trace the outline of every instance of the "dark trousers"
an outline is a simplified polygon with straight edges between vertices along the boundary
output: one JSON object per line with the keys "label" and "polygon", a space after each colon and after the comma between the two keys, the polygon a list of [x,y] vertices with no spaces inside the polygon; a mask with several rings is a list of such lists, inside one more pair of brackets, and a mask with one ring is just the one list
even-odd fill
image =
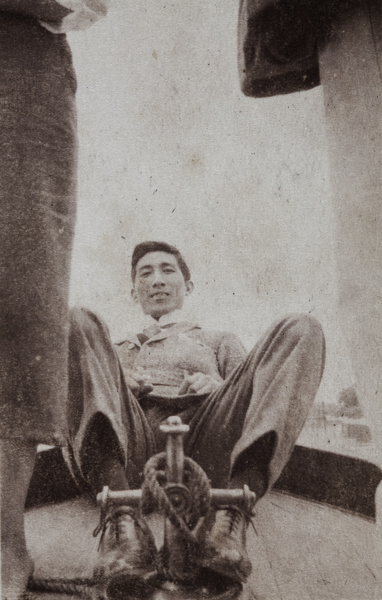
{"label": "dark trousers", "polygon": [[281,320],[262,337],[248,356],[215,391],[206,396],[182,396],[168,404],[159,398],[147,399],[139,402],[127,387],[117,354],[105,325],[96,315],[84,309],[74,309],[71,320],[70,351],[69,417],[70,443],[79,472],[86,478],[83,468],[84,449],[96,415],[101,414],[109,421],[119,445],[130,487],[140,487],[144,464],[150,456],[163,449],[164,439],[158,432],[159,422],[173,414],[177,414],[191,427],[185,441],[185,452],[202,466],[214,487],[226,487],[242,457],[246,457],[245,468],[250,480],[251,465],[263,459],[256,451],[257,445],[267,434],[271,434],[272,448],[268,455],[266,469],[268,488],[276,481],[289,457],[305,421],[321,380],[324,364],[324,340],[321,328],[316,320],[308,316],[293,315]]}
{"label": "dark trousers", "polygon": [[71,252],[74,229],[77,179],[77,142],[75,96],[76,85],[69,46],[64,36],[51,34],[32,19],[0,11],[0,238],[0,438],[20,438],[25,442],[66,443],[66,421],[68,334],[68,304]]}

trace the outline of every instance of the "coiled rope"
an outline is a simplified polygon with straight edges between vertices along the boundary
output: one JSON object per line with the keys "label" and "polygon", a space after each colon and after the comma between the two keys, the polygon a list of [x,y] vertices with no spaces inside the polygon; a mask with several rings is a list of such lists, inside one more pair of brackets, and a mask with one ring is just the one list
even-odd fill
{"label": "coiled rope", "polygon": [[39,578],[33,576],[29,578],[27,589],[32,592],[50,592],[70,595],[77,595],[82,598],[88,600],[94,600],[94,595],[96,582],[92,579],[88,578],[76,578],[72,579],[60,578]]}
{"label": "coiled rope", "polygon": [[166,476],[166,453],[160,453],[151,458],[146,464],[144,472],[144,482],[142,487],[141,510],[142,514],[148,514],[157,510],[165,516],[177,532],[177,537],[180,544],[180,551],[184,558],[184,563],[174,565],[173,561],[169,559],[171,551],[176,553],[178,549],[162,547],[157,554],[156,567],[160,578],[188,585],[192,585],[197,581],[199,573],[196,557],[200,556],[202,538],[200,534],[206,517],[210,510],[210,483],[203,469],[194,461],[186,456],[184,460],[184,471],[182,487],[186,487],[188,491],[189,504],[182,511],[176,510],[165,490],[168,484]]}
{"label": "coiled rope", "polygon": [[[186,456],[184,460],[184,473],[183,484],[188,490],[190,497],[190,503],[185,512],[179,513],[174,507],[166,492],[167,479],[166,474],[166,453],[162,452],[150,458],[146,464],[144,471],[144,481],[142,487],[142,496],[140,506],[142,514],[147,515],[157,510],[166,517],[184,540],[186,549],[192,554],[197,553],[198,543],[197,535],[201,521],[210,511],[210,483],[203,469],[194,461]],[[95,598],[97,582],[94,578],[78,578],[74,579],[56,578],[40,578],[32,576],[28,583],[28,590],[35,592],[50,592],[64,594],[75,594],[87,600],[91,600]],[[177,574],[172,572],[166,565],[165,551],[164,547],[158,552],[157,563],[158,573],[163,577],[173,580],[177,580]],[[190,561],[190,581],[196,577]]]}
{"label": "coiled rope", "polygon": [[165,474],[166,462],[166,453],[163,452],[152,457],[146,464],[144,471],[144,481],[142,488],[141,510],[144,515],[158,510],[167,517],[173,526],[183,533],[188,541],[193,541],[195,538],[192,532],[202,517],[206,516],[210,508],[210,484],[206,474],[198,464],[187,456],[184,460],[184,474],[183,485],[187,487],[191,498],[191,504],[182,516],[173,506],[167,495],[165,487],[168,482]]}

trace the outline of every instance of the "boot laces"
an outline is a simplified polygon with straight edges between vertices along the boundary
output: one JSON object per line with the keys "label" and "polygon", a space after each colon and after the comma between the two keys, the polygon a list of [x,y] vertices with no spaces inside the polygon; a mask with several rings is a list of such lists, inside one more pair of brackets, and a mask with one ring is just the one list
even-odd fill
{"label": "boot laces", "polygon": [[223,508],[224,512],[221,517],[222,519],[222,524],[223,528],[227,531],[227,533],[235,535],[239,533],[242,523],[245,518],[245,516],[242,510],[236,507],[232,506],[226,506],[221,508]]}
{"label": "boot laces", "polygon": [[257,533],[254,523],[255,512],[253,507],[249,510],[230,505],[231,506],[222,506],[220,509],[224,511],[221,517],[222,519],[222,525],[225,530],[230,534],[234,535],[239,534],[244,521],[245,526],[251,524],[255,532]]}
{"label": "boot laces", "polygon": [[135,510],[131,507],[127,506],[122,506],[115,509],[110,509],[106,512],[101,510],[100,521],[99,523],[93,532],[93,537],[97,537],[101,533],[98,549],[99,549],[105,536],[107,529],[111,527],[114,534],[118,543],[125,536],[126,538],[127,528],[126,515],[130,517],[137,524],[137,518]]}
{"label": "boot laces", "polygon": [[244,506],[240,507],[233,505],[221,507],[224,511],[224,525],[229,533],[234,535],[240,532],[243,520],[244,520],[246,526],[250,523],[257,534],[254,522],[255,512],[254,508],[256,500],[256,497],[254,493],[250,491],[246,484],[244,487]]}

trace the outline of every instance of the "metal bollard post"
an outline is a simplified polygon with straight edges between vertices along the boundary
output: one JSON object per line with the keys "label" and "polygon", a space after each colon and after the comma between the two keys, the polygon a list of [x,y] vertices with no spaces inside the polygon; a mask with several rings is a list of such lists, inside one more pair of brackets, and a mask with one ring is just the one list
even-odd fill
{"label": "metal bollard post", "polygon": [[[184,484],[184,465],[185,461],[183,445],[183,438],[189,430],[188,425],[183,424],[179,416],[171,416],[160,427],[161,431],[166,434],[166,478],[167,482],[164,489],[173,508],[183,520],[192,503],[190,491]],[[183,533],[170,522],[166,516],[164,530],[163,563],[169,579],[179,582],[193,585],[197,580],[198,574],[193,570],[192,565],[189,542]],[[212,507],[235,505],[247,509],[254,506],[256,498],[255,494],[245,485],[243,489],[210,489],[210,498]],[[110,504],[119,505],[125,504],[138,507],[141,501],[142,495],[141,490],[111,491],[105,487],[103,491],[96,497],[104,513]]]}
{"label": "metal bollard post", "polygon": [[189,431],[189,426],[182,423],[180,417],[176,416],[171,416],[159,427],[161,432],[165,433],[167,437],[166,446],[166,474],[168,482],[182,484],[184,472],[184,462],[183,439],[184,435]]}
{"label": "metal bollard post", "polygon": [[[176,416],[167,418],[167,421],[160,426],[160,430],[167,435],[166,450],[166,474],[167,484],[165,490],[173,506],[180,516],[183,516],[189,507],[191,502],[189,490],[183,485],[184,471],[184,461],[183,438],[185,434],[189,431],[188,425],[184,425],[179,417]],[[189,563],[187,542],[182,535],[173,525],[168,519],[165,520],[164,541],[164,557],[166,565],[166,569],[172,579],[183,581],[189,581],[192,576]]]}

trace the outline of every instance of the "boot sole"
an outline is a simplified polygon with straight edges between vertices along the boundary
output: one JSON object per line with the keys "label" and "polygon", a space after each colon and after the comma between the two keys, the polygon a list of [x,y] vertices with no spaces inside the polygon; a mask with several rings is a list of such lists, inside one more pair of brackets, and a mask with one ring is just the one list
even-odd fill
{"label": "boot sole", "polygon": [[155,589],[153,578],[155,574],[147,573],[141,575],[139,574],[125,574],[121,573],[111,578],[105,583],[104,590],[104,597],[108,600],[133,600],[149,598],[153,593]]}

